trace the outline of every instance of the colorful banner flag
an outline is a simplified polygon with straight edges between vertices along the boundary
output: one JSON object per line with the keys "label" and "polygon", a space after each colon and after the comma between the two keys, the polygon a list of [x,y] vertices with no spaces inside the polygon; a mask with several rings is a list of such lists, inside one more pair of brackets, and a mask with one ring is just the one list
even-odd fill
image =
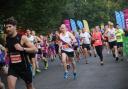
{"label": "colorful banner flag", "polygon": [[116,21],[116,23],[120,26],[118,27],[122,28],[122,22],[121,17],[119,12],[115,11]]}
{"label": "colorful banner flag", "polygon": [[76,32],[77,30],[76,24],[75,21],[76,20],[70,19],[71,28],[73,32]]}
{"label": "colorful banner flag", "polygon": [[77,25],[79,29],[83,29],[84,26],[83,25],[82,21],[78,20],[77,21]]}
{"label": "colorful banner flag", "polygon": [[128,9],[126,9],[123,11],[124,13],[125,25],[126,29],[128,29]]}
{"label": "colorful banner flag", "polygon": [[116,12],[118,11],[115,11],[116,21],[120,28],[122,29],[126,28],[125,27],[124,14],[122,11]]}
{"label": "colorful banner flag", "polygon": [[100,27],[101,25],[101,29],[104,29],[104,23],[101,23]]}
{"label": "colorful banner flag", "polygon": [[122,11],[119,11],[121,19],[122,24],[122,28],[125,29],[125,25],[124,14]]}
{"label": "colorful banner flag", "polygon": [[124,56],[128,57],[128,37],[123,37],[123,48]]}
{"label": "colorful banner flag", "polygon": [[64,21],[65,26],[66,25],[68,31],[71,31],[70,22],[71,21],[67,19],[65,20]]}
{"label": "colorful banner flag", "polygon": [[84,28],[86,28],[88,32],[90,32],[89,27],[87,20],[83,20]]}

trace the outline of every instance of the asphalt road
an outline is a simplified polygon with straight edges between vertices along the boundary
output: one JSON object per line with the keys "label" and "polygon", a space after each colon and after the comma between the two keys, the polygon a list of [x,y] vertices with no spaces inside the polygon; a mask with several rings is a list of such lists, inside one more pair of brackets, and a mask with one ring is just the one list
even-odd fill
{"label": "asphalt road", "polygon": [[[84,62],[84,58],[81,57],[81,59],[79,63],[77,63],[77,68],[78,76],[77,80],[73,80],[72,72],[70,69],[70,74],[69,79],[65,80],[63,77],[63,68],[61,64],[60,66],[60,62],[57,58],[55,62],[49,62],[49,69],[47,70],[43,70],[42,62],[41,64],[40,62],[42,72],[35,77],[34,80],[34,85],[36,89],[128,89],[128,63],[126,60],[117,62],[116,63],[114,59],[111,54],[106,54],[104,51],[104,61],[105,65],[103,66],[102,67],[99,63],[99,58],[97,57],[90,57],[88,58],[89,64],[85,64]],[[25,86],[24,82],[22,80],[18,80],[17,83],[16,89],[26,89]]]}

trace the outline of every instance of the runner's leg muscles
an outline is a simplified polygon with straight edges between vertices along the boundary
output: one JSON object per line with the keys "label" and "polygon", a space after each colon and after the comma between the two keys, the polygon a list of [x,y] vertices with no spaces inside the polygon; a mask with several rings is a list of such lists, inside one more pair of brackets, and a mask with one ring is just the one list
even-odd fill
{"label": "runner's leg muscles", "polygon": [[17,77],[10,75],[7,77],[8,87],[10,89],[15,89],[17,78]]}
{"label": "runner's leg muscles", "polygon": [[67,72],[67,62],[66,61],[67,57],[66,53],[62,53],[62,61],[64,68],[65,72]]}
{"label": "runner's leg muscles", "polygon": [[36,88],[33,88],[33,84],[31,82],[30,84],[26,84],[27,89],[34,89]]}

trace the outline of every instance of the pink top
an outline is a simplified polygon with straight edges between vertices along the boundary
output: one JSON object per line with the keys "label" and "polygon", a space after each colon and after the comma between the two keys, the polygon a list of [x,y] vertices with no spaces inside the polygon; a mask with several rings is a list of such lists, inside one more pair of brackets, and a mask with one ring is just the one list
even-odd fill
{"label": "pink top", "polygon": [[47,53],[48,51],[47,42],[48,41],[44,40],[43,41],[41,44],[42,49],[43,53]]}
{"label": "pink top", "polygon": [[96,46],[102,45],[102,36],[101,32],[96,32],[98,33],[93,33],[92,36],[95,40],[96,39],[93,45]]}

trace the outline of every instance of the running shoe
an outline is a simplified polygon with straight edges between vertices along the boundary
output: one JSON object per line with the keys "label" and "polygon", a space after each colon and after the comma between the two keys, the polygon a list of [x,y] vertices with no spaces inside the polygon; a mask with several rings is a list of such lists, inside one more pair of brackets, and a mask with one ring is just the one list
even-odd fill
{"label": "running shoe", "polygon": [[96,57],[96,54],[94,54],[94,57]]}
{"label": "running shoe", "polygon": [[51,59],[51,62],[54,62],[55,59]]}
{"label": "running shoe", "polygon": [[44,66],[45,68],[43,69],[47,70],[48,68],[48,61],[44,61]]}
{"label": "running shoe", "polygon": [[90,58],[92,56],[91,52],[90,54],[89,52]]}
{"label": "running shoe", "polygon": [[116,61],[120,60],[118,59],[120,58],[116,57]]}
{"label": "running shoe", "polygon": [[100,62],[101,66],[104,65],[103,61]]}
{"label": "running shoe", "polygon": [[47,60],[45,68],[46,66],[48,69],[48,62]]}
{"label": "running shoe", "polygon": [[73,73],[73,79],[76,80],[77,78],[77,74],[75,73]]}
{"label": "running shoe", "polygon": [[65,72],[64,75],[64,79],[67,79],[68,77],[68,72]]}
{"label": "running shoe", "polygon": [[40,69],[36,69],[36,72],[39,73],[42,71]]}
{"label": "running shoe", "polygon": [[111,54],[109,53],[111,52],[107,51],[108,54]]}
{"label": "running shoe", "polygon": [[46,70],[49,68],[47,67],[43,68]]}
{"label": "running shoe", "polygon": [[36,73],[33,69],[32,73],[33,79],[35,77]]}
{"label": "running shoe", "polygon": [[68,71],[70,69],[70,65],[68,63],[67,67]]}
{"label": "running shoe", "polygon": [[86,59],[85,64],[88,64],[88,61]]}

